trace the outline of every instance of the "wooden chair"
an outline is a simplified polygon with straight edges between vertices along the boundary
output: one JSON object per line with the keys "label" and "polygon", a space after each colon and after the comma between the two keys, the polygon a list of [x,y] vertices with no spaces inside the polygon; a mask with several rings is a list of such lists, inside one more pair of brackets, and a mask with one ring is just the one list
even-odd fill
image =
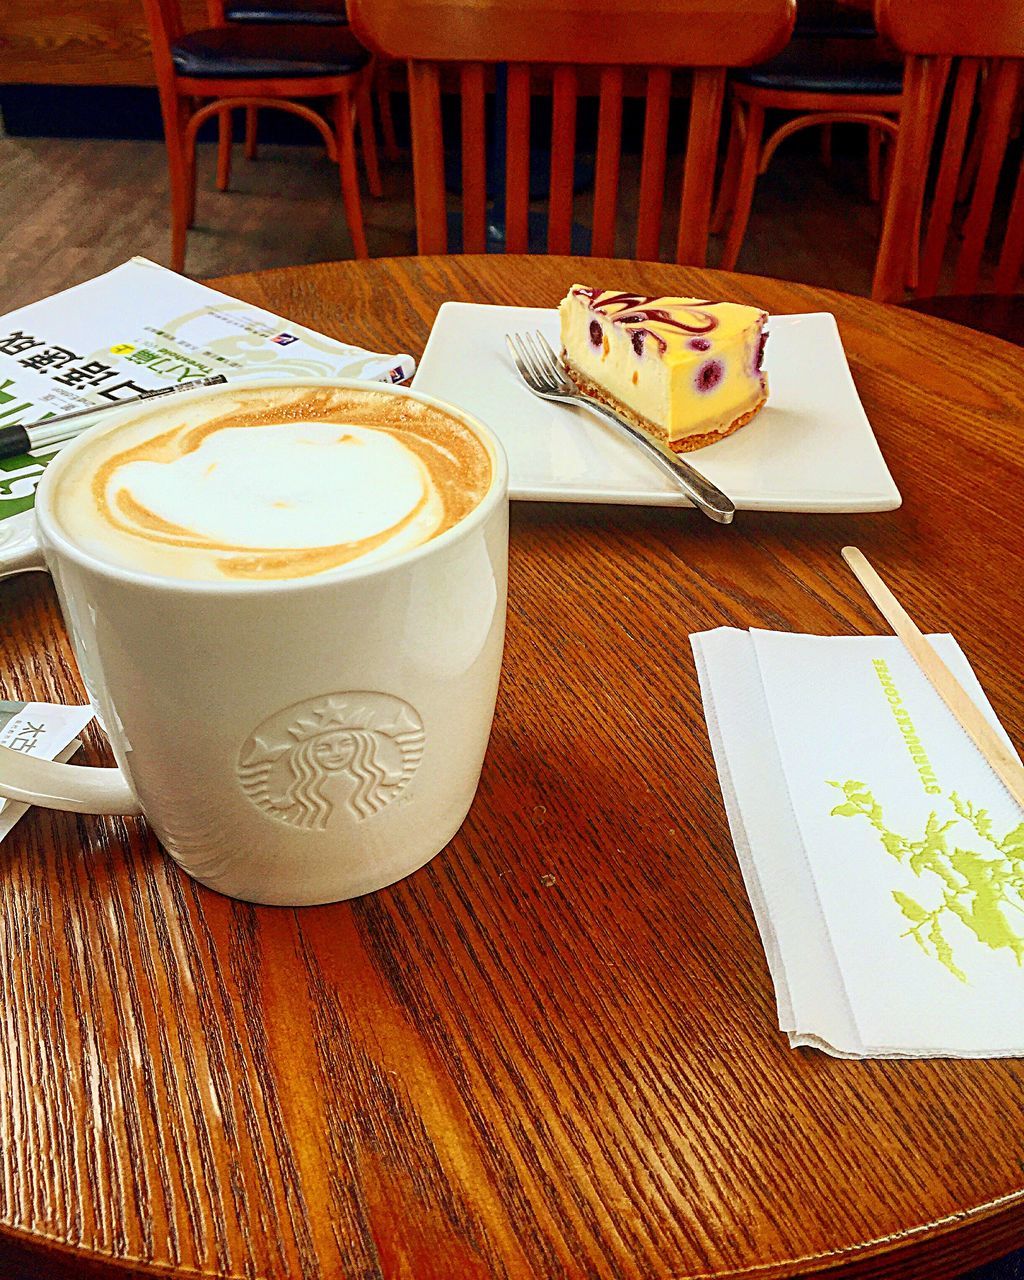
{"label": "wooden chair", "polygon": [[[1008,146],[1024,80],[1024,14],[1019,0],[927,0],[876,0],[878,26],[905,57],[906,107],[895,156],[889,225],[880,249],[872,294],[878,300],[903,300],[907,266],[917,241],[916,227],[925,205],[930,164],[936,145],[938,115],[931,106],[946,89],[945,129],[931,192],[916,292],[922,298],[936,293],[954,231],[954,213],[973,124],[978,142],[968,205],[952,276],[952,293],[963,297],[979,289],[983,256],[990,232],[1001,173],[1013,149]],[[1020,161],[993,283],[996,294],[1011,295],[1019,285],[1024,254],[1024,161]],[[964,316],[978,315],[977,303],[965,303]],[[941,313],[954,318],[948,304]]]}
{"label": "wooden chair", "polygon": [[[356,257],[367,257],[356,164],[354,129],[355,107],[367,84],[371,57],[346,28],[322,29],[292,23],[268,28],[217,25],[185,33],[179,0],[145,0],[168,153],[171,195],[172,268],[183,271],[187,228],[193,224],[195,204],[195,145],[198,129],[208,119],[236,107],[272,107],[287,110],[309,121],[322,134],[330,157],[339,164],[343,204]],[[307,103],[308,98],[326,100],[330,110],[330,123]]]}
{"label": "wooden chair", "polygon": [[373,49],[408,62],[418,248],[422,254],[448,251],[444,137],[442,125],[442,71],[460,96],[463,250],[474,254],[486,251],[486,75],[494,64],[507,64],[504,194],[506,251],[521,254],[529,249],[531,96],[535,88],[550,93],[552,113],[549,205],[546,241],[547,252],[569,254],[572,246],[577,103],[590,78],[599,98],[591,252],[601,257],[614,255],[626,75],[640,84],[645,108],[635,253],[638,258],[657,259],[661,236],[673,71],[692,68],[690,114],[675,257],[678,262],[704,263],[726,68],[761,61],[783,46],[794,24],[795,0],[720,0],[695,12],[692,0],[622,0],[598,8],[582,0],[422,0],[412,23],[404,0],[348,0],[349,20],[359,39]]}
{"label": "wooden chair", "polygon": [[[207,0],[212,25],[221,26],[230,23],[254,24],[271,26],[290,23],[319,27],[347,26],[348,22],[344,0]],[[357,110],[370,194],[378,198],[382,194],[368,86],[357,98]],[[386,153],[389,159],[397,159],[398,148],[391,108],[391,91],[387,66],[377,63],[373,75]],[[219,118],[218,189],[226,190],[230,180],[232,140],[230,112],[224,111]],[[257,158],[257,107],[246,107],[244,154],[249,161]]]}
{"label": "wooden chair", "polygon": [[[728,228],[720,266],[733,271],[740,254],[750,214],[757,177],[767,169],[779,145],[795,133],[810,127],[821,128],[823,159],[830,160],[831,127],[834,123],[849,122],[867,125],[869,193],[875,202],[881,197],[881,142],[896,136],[902,99],[902,69],[899,58],[878,39],[870,13],[841,4],[805,4],[801,1],[793,40],[772,61],[735,73],[731,80],[732,105],[729,147],[713,224],[715,233]],[[767,112],[787,112],[791,117],[778,125],[764,142]]]}

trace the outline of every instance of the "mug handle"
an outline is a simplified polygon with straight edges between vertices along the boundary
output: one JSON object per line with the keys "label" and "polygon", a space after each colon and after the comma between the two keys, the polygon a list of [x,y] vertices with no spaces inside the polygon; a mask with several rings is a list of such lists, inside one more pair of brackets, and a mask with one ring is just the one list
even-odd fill
{"label": "mug handle", "polygon": [[36,532],[34,512],[30,509],[0,521],[0,579],[25,572],[46,570],[46,565]]}
{"label": "mug handle", "polygon": [[120,769],[66,765],[30,756],[0,745],[0,797],[39,807],[91,814],[140,815],[143,810]]}
{"label": "mug handle", "polygon": [[[39,759],[0,745],[0,797],[45,808],[96,814],[139,815],[143,810],[120,769],[73,766]],[[0,579],[24,572],[46,570],[46,565],[36,533],[33,511],[25,511],[0,522]]]}

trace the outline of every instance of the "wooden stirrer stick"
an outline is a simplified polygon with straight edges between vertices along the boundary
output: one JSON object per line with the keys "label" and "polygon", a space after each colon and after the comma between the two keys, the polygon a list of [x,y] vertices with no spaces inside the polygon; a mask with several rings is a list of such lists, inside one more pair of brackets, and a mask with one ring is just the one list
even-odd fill
{"label": "wooden stirrer stick", "polygon": [[1011,750],[1003,743],[962,686],[912,620],[860,550],[854,547],[844,547],[842,556],[878,609],[897,635],[959,723],[1016,802],[1024,810],[1024,769]]}

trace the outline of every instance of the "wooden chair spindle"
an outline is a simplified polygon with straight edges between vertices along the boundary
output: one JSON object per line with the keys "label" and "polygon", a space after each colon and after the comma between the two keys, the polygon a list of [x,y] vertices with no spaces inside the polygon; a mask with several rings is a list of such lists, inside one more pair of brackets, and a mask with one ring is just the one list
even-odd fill
{"label": "wooden chair spindle", "polygon": [[979,60],[964,58],[957,69],[946,128],[946,132],[920,265],[918,295],[933,295],[937,286],[952,219],[959,177],[962,169],[969,126],[974,103],[979,71]]}
{"label": "wooden chair spindle", "polygon": [[1003,164],[1020,80],[1021,63],[1017,60],[999,59],[992,71],[992,108],[982,146],[972,200],[964,227],[964,238],[955,269],[953,284],[953,294],[967,294],[977,290],[981,261],[990,224],[1000,172]]}
{"label": "wooden chair spindle", "polygon": [[706,259],[713,185],[726,76],[725,68],[703,67],[694,71],[685,167],[676,252],[676,262],[704,266]]}
{"label": "wooden chair spindle", "polygon": [[408,69],[418,252],[422,254],[446,253],[448,248],[443,139],[438,66],[431,63],[410,61]]}
{"label": "wooden chair spindle", "polygon": [[614,257],[615,232],[621,152],[624,72],[620,66],[602,68],[600,79],[599,112],[593,223],[591,251],[593,256]]}
{"label": "wooden chair spindle", "polygon": [[896,146],[883,224],[883,229],[876,261],[872,295],[876,300],[889,301],[902,299],[919,218],[918,176],[927,167],[930,138],[929,123],[935,83],[942,70],[939,60],[933,57],[915,56],[907,59],[904,74],[903,109],[901,113],[900,136]]}
{"label": "wooden chair spindle", "polygon": [[667,68],[652,68],[648,73],[640,183],[638,197],[638,214],[636,248],[637,259],[658,260],[660,240],[663,218],[669,115],[672,74]]}
{"label": "wooden chair spindle", "polygon": [[1016,290],[1024,259],[1024,158],[1022,158],[1014,195],[1011,204],[1004,243],[995,278],[995,291],[1000,294],[1010,294]]}
{"label": "wooden chair spindle", "polygon": [[575,153],[578,80],[576,68],[572,66],[557,66],[553,78],[552,129],[549,217],[548,224],[548,253],[565,255],[570,254],[574,206]]}

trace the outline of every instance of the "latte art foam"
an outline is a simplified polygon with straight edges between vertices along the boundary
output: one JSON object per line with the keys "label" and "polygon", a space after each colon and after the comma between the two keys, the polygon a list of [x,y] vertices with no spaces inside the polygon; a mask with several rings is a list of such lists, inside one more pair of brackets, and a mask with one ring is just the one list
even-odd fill
{"label": "latte art foam", "polygon": [[56,488],[55,512],[70,538],[85,550],[126,567],[191,580],[259,580],[304,577],[414,549],[456,524],[478,504],[491,484],[491,461],[484,445],[455,417],[436,407],[391,392],[334,388],[303,389],[271,388],[222,394],[193,406],[177,404],[94,436],[69,462]]}

